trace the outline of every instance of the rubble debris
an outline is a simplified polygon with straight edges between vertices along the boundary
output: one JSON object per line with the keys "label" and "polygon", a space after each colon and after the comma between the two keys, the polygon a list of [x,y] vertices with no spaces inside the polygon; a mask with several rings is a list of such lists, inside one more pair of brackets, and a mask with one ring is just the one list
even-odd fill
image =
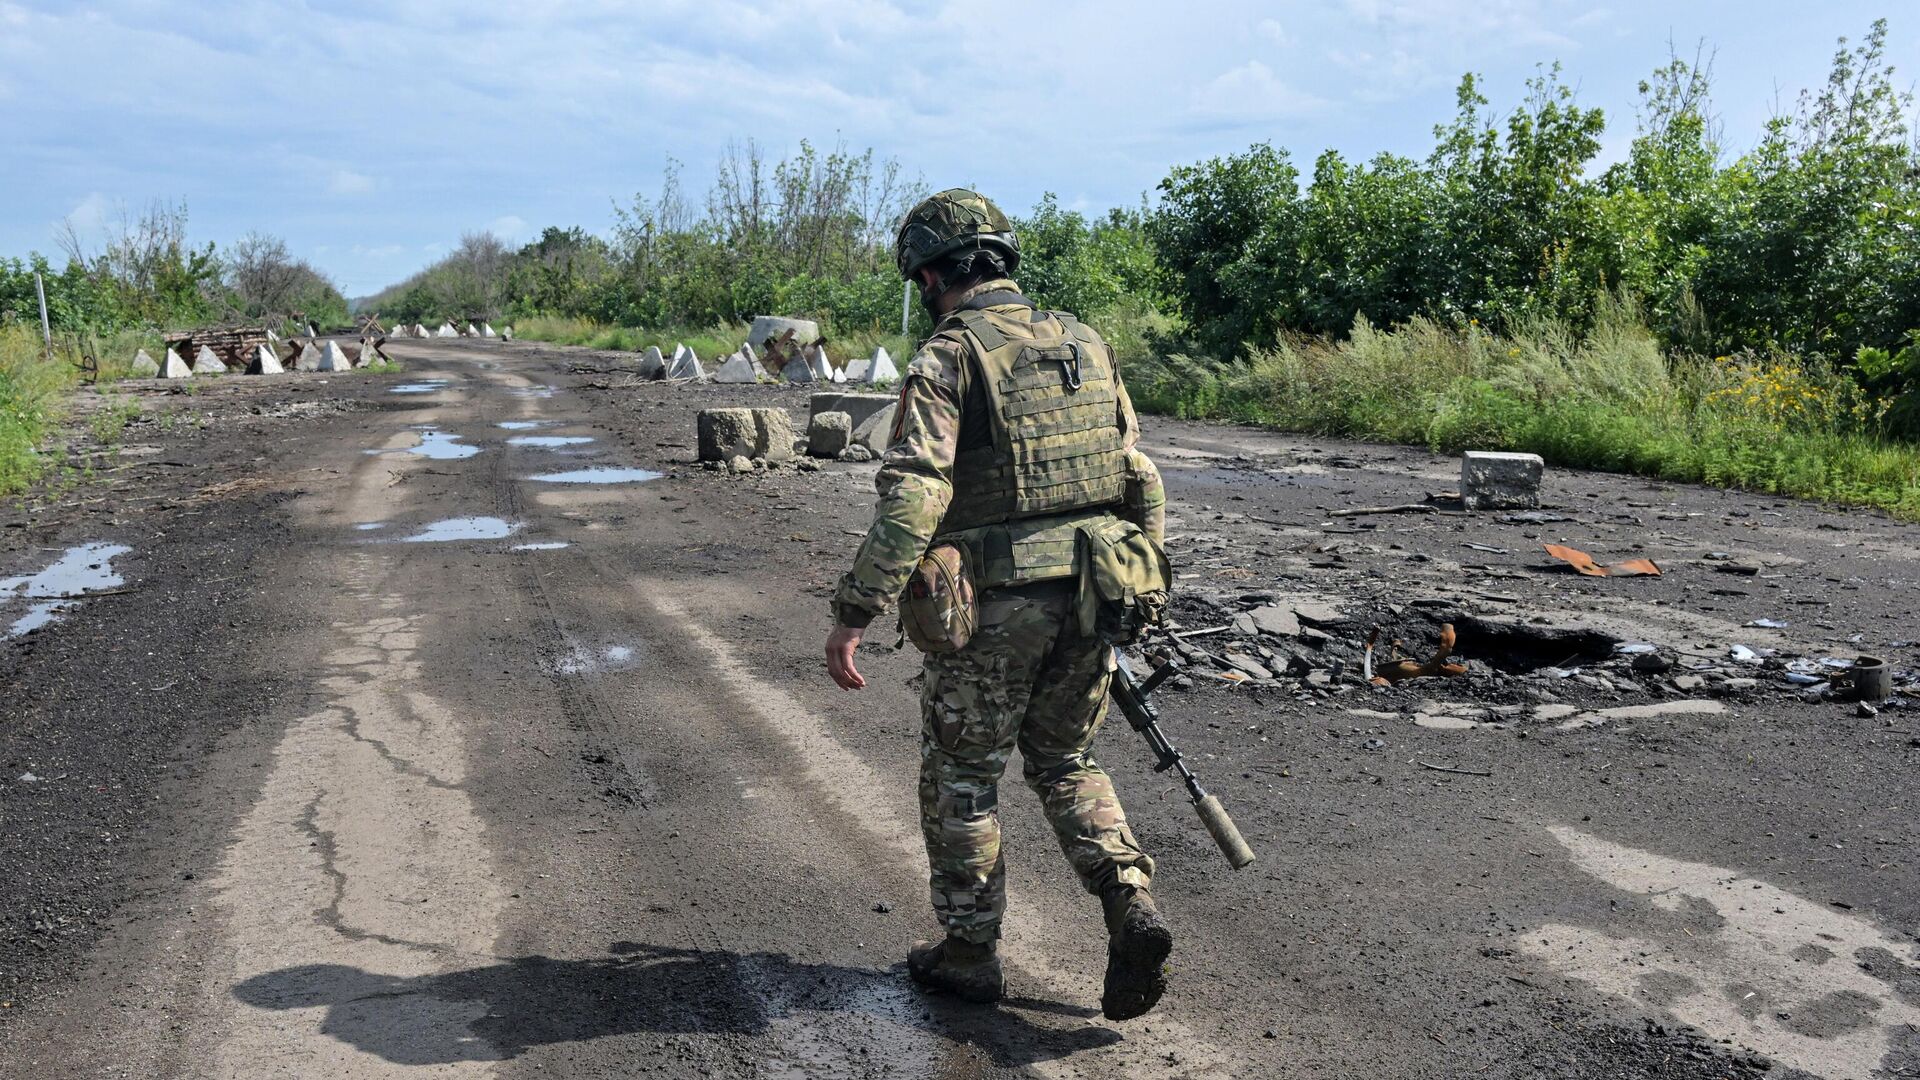
{"label": "rubble debris", "polygon": [[1527,524],[1532,525],[1567,522],[1574,520],[1566,515],[1544,511],[1525,511],[1499,515],[1496,520],[1508,524]]}
{"label": "rubble debris", "polygon": [[1540,506],[1539,490],[1544,468],[1543,458],[1536,454],[1469,451],[1462,455],[1461,480],[1461,499],[1465,510],[1513,510],[1536,509]]}
{"label": "rubble debris", "polygon": [[134,378],[150,378],[158,376],[160,372],[159,364],[144,350],[140,348],[131,364],[131,373]]}
{"label": "rubble debris", "polygon": [[165,354],[166,358],[159,373],[162,378],[172,379],[192,377],[192,370],[186,362],[175,349],[169,347]]}
{"label": "rubble debris", "polygon": [[1633,559],[1609,565],[1600,565],[1587,553],[1574,548],[1547,543],[1543,549],[1555,559],[1567,564],[1581,575],[1599,577],[1658,576],[1663,573],[1655,562],[1649,559]]}
{"label": "rubble debris", "polygon": [[1449,623],[1442,627],[1439,643],[1433,655],[1425,662],[1403,659],[1394,659],[1382,665],[1373,663],[1374,640],[1370,637],[1366,647],[1366,669],[1370,683],[1374,685],[1389,685],[1410,679],[1438,676],[1449,677],[1462,677],[1468,673],[1468,665],[1447,662],[1456,645],[1456,633],[1453,625]]}
{"label": "rubble debris", "polygon": [[1891,667],[1881,658],[1862,656],[1853,661],[1849,681],[1854,699],[1864,702],[1879,702],[1890,698],[1893,692]]}
{"label": "rubble debris", "polygon": [[784,408],[751,408],[755,429],[755,457],[771,461],[786,461],[795,456],[796,435],[790,418]]}
{"label": "rubble debris", "polygon": [[1769,618],[1760,618],[1749,621],[1746,626],[1751,628],[1774,629],[1785,629],[1789,625],[1785,621]]}
{"label": "rubble debris", "polygon": [[886,408],[874,413],[863,422],[856,424],[853,434],[853,441],[877,457],[884,453],[890,442],[897,410],[897,403],[891,403]]}
{"label": "rubble debris", "polygon": [[712,382],[724,384],[748,384],[757,383],[761,376],[760,370],[744,349],[730,356],[712,373]]}
{"label": "rubble debris", "polygon": [[1430,503],[1418,503],[1383,506],[1350,508],[1331,511],[1329,516],[1337,518],[1372,515],[1398,514],[1405,513],[1422,514],[1435,512],[1438,508]]}
{"label": "rubble debris", "polygon": [[808,454],[814,457],[835,458],[850,445],[852,430],[851,416],[843,412],[826,412],[811,416],[808,429]]}

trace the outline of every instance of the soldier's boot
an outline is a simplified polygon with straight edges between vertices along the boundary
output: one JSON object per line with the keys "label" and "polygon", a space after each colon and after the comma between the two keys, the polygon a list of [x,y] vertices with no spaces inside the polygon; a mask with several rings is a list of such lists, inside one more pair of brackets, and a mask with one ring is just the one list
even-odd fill
{"label": "soldier's boot", "polygon": [[949,937],[939,942],[919,942],[911,947],[908,959],[909,974],[914,981],[928,987],[945,991],[967,1001],[982,1004],[997,1002],[1004,993],[1004,976],[996,942],[980,944]]}
{"label": "soldier's boot", "polygon": [[1147,890],[1121,885],[1101,894],[1109,936],[1109,955],[1101,1003],[1104,1016],[1112,1021],[1136,1018],[1154,1008],[1168,986],[1164,964],[1172,948],[1172,936]]}

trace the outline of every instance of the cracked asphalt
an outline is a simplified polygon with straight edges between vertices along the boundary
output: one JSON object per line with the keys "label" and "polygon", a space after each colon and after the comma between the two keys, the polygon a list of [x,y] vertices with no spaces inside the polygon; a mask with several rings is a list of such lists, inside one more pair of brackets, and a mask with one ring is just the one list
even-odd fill
{"label": "cracked asphalt", "polygon": [[[1111,1025],[1096,1012],[1102,952],[1097,904],[1075,889],[1031,798],[1009,787],[1009,1001],[990,1010],[919,994],[900,971],[907,943],[932,932],[915,809],[917,663],[879,640],[861,653],[869,691],[833,690],[818,657],[828,592],[870,515],[871,464],[728,477],[693,463],[693,412],[718,404],[807,406],[791,388],[645,385],[611,374],[617,355],[463,339],[395,344],[406,375],[220,379],[205,387],[131,386],[144,412],[117,447],[86,446],[104,478],[0,513],[0,577],[34,573],[74,544],[118,542],[124,588],[86,598],[0,646],[0,1072],[25,1077],[631,1076],[1881,1078],[1920,1075],[1920,876],[1914,850],[1920,715],[1900,697],[1871,718],[1785,682],[1785,661],[1875,652],[1905,674],[1916,662],[1916,528],[1873,515],[1596,474],[1549,473],[1554,522],[1443,514],[1332,517],[1334,509],[1412,503],[1452,485],[1451,462],[1420,452],[1149,418],[1146,441],[1168,477],[1182,625],[1192,678],[1163,697],[1170,734],[1233,812],[1261,860],[1235,874],[1122,723],[1099,742],[1140,838],[1162,864],[1156,890],[1178,934],[1170,997],[1146,1019]],[[1374,624],[1418,655],[1442,620],[1459,624],[1470,676],[1367,688],[1344,663]],[[1239,640],[1242,664],[1296,657],[1317,675],[1228,681],[1209,675],[1241,609],[1278,604],[1335,609],[1314,634]],[[1676,667],[1643,676],[1621,659],[1545,656],[1540,627],[1654,644]],[[1581,579],[1540,557],[1544,542],[1660,562],[1660,579]],[[648,470],[638,483],[555,483],[537,477],[597,468]],[[1780,654],[1767,665],[1729,660],[1734,644]]]}

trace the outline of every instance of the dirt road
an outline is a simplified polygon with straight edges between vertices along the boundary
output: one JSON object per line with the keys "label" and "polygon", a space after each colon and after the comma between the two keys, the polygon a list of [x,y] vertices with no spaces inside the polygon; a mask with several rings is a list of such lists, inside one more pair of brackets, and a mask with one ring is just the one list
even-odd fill
{"label": "dirt road", "polygon": [[[0,588],[0,629],[33,618],[0,653],[0,1075],[27,1077],[745,1076],[1920,1077],[1919,715],[1900,698],[1871,717],[1807,689],[1822,659],[1877,653],[1903,672],[1916,660],[1916,529],[1873,516],[1598,475],[1554,475],[1545,519],[1419,513],[1333,518],[1330,509],[1413,502],[1452,484],[1451,463],[1420,453],[1154,420],[1147,433],[1171,488],[1182,632],[1193,677],[1164,699],[1172,735],[1232,808],[1261,861],[1234,874],[1122,724],[1101,737],[1178,934],[1173,991],[1160,1012],[1124,1025],[1098,1018],[1098,905],[1074,888],[1031,797],[1008,786],[1010,1002],[984,1010],[917,993],[899,965],[909,941],[932,934],[914,806],[917,662],[882,640],[862,652],[866,693],[833,690],[818,655],[828,592],[868,520],[873,466],[837,463],[735,478],[693,463],[693,411],[718,404],[787,404],[804,423],[805,394],[768,387],[632,385],[613,357],[547,347],[461,341],[398,344],[405,375],[225,379],[194,395],[155,390],[99,476],[0,519],[0,580],[37,574],[76,544],[86,586]],[[1371,690],[1349,662],[1372,624],[1419,655],[1442,620],[1459,624],[1472,675]],[[1662,578],[1598,579],[1554,572],[1540,542],[1660,561]],[[1303,609],[1296,634],[1213,630],[1274,606]]]}

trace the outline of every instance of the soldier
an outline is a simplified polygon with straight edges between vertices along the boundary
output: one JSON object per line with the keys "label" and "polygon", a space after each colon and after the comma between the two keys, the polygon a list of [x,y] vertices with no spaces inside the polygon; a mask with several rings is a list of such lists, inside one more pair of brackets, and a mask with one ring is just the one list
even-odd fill
{"label": "soldier", "polygon": [[1172,938],[1148,891],[1154,864],[1131,833],[1110,779],[1091,754],[1105,712],[1113,651],[1075,618],[1077,533],[1125,517],[1160,543],[1165,500],[1154,465],[1136,449],[1137,421],[1108,347],[1094,331],[1068,314],[1038,310],[1011,279],[1021,258],[1011,223],[989,200],[967,189],[934,194],[908,213],[897,236],[896,257],[902,276],[915,283],[936,327],[907,369],[877,485],[876,519],[832,599],[835,624],[825,646],[829,674],[845,690],[865,686],[852,658],[867,625],[893,604],[932,542],[951,542],[965,552],[977,590],[977,627],[963,648],[925,656],[920,803],[933,906],[947,936],[913,946],[907,965],[914,980],[977,1002],[997,1001],[1005,987],[997,948],[1005,902],[997,784],[1016,745],[1025,774],[1081,883],[1102,901],[1109,938],[1102,1011],[1112,1020],[1141,1016],[1160,1000]]}

